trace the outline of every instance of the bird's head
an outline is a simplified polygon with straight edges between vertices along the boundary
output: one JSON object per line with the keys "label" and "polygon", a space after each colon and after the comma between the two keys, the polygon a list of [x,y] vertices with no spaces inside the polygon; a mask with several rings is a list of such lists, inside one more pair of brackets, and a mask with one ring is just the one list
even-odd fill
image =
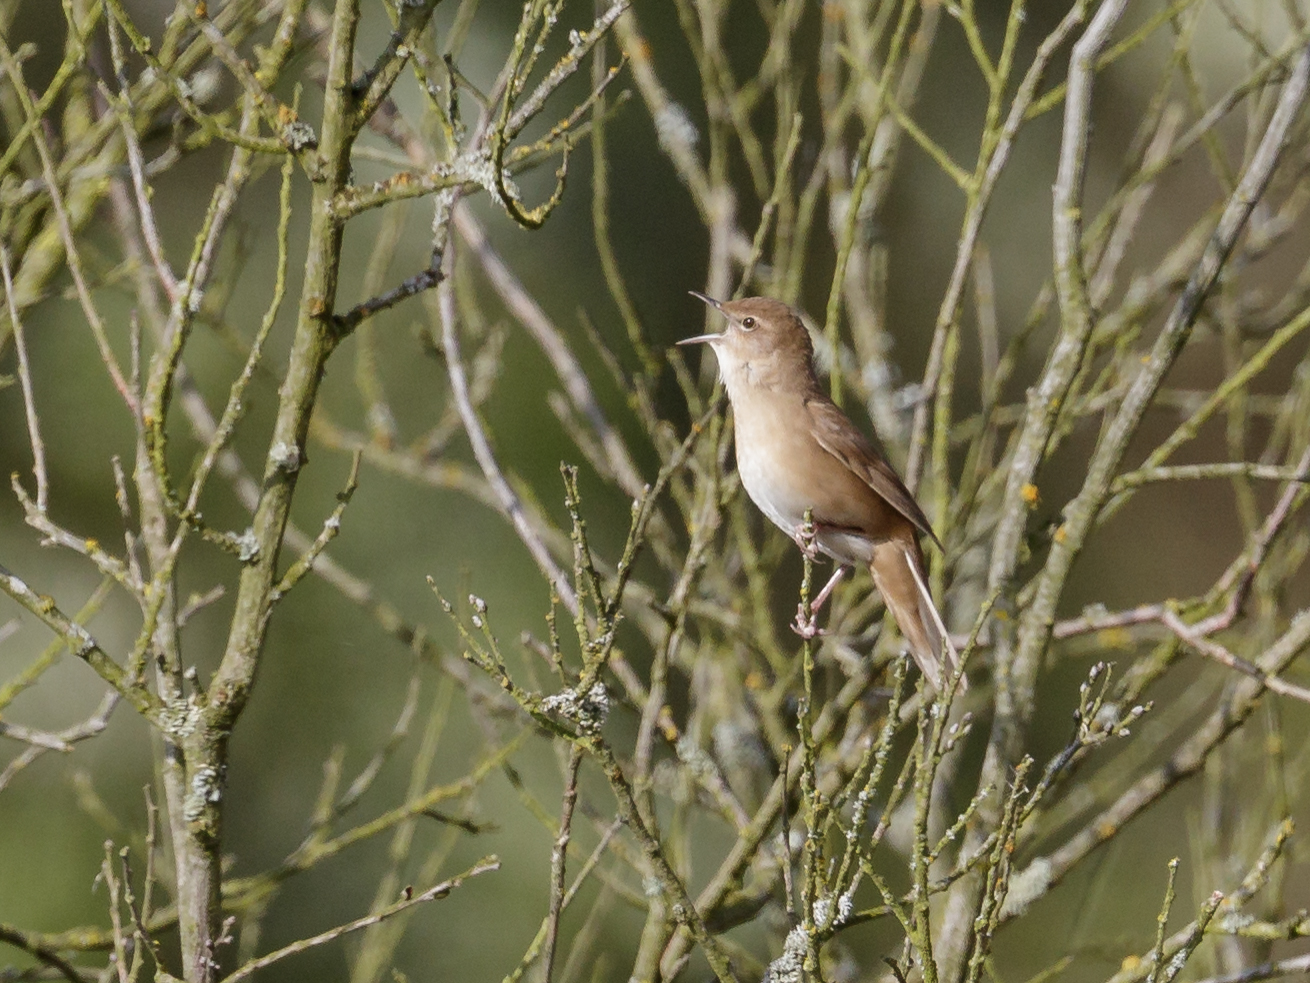
{"label": "bird's head", "polygon": [[807,388],[814,385],[813,348],[809,333],[796,310],[780,301],[759,297],[730,301],[719,301],[691,290],[691,293],[720,312],[727,322],[723,332],[700,335],[678,341],[680,345],[708,343],[714,351],[730,394],[736,385],[745,384],[775,388]]}

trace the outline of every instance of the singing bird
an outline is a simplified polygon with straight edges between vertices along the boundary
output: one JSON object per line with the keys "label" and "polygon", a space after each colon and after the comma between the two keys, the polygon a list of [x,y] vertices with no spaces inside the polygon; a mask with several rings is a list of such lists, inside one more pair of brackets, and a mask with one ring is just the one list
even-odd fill
{"label": "singing bird", "polygon": [[[810,608],[817,611],[845,571],[843,565],[866,565],[929,684],[940,689],[951,677],[943,674],[943,652],[953,674],[959,658],[940,627],[941,621],[927,587],[920,533],[941,546],[915,499],[883,456],[824,392],[814,370],[812,341],[797,311],[780,301],[760,297],[721,302],[694,291],[690,292],[726,317],[725,330],[682,340],[678,344],[708,343],[714,351],[734,414],[737,464],[741,482],[752,501],[771,521],[805,549],[801,534],[806,511],[811,510],[815,547],[840,565]],[[794,628],[805,637],[816,633],[813,621],[799,613]]]}

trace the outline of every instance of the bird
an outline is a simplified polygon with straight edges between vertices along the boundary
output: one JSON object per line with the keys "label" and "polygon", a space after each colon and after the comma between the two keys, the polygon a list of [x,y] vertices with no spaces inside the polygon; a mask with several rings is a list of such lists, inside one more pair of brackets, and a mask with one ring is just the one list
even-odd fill
{"label": "bird", "polygon": [[[850,566],[866,566],[929,685],[941,691],[958,669],[958,658],[927,587],[921,535],[942,547],[918,503],[886,459],[824,391],[815,370],[812,340],[797,310],[780,301],[760,296],[723,302],[690,290],[727,320],[724,331],[682,339],[678,345],[708,344],[714,352],[733,412],[737,468],[742,486],[760,511],[804,550],[816,550],[836,560],[838,569],[807,612],[800,610],[792,627],[805,638],[819,633],[812,618]],[[802,536],[807,510],[812,518],[812,542]]]}

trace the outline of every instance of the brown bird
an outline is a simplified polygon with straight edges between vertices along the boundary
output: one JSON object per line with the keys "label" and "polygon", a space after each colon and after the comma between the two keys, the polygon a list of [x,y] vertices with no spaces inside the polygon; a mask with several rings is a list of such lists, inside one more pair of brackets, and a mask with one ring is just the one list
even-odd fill
{"label": "brown bird", "polygon": [[[734,413],[737,468],[747,494],[766,516],[805,549],[801,534],[807,509],[812,515],[815,548],[836,560],[840,567],[810,607],[817,611],[845,571],[841,564],[869,566],[875,585],[895,619],[926,679],[939,689],[951,678],[941,673],[944,650],[953,673],[959,660],[946,635],[927,587],[919,533],[941,545],[916,501],[886,460],[823,391],[814,370],[812,341],[796,310],[768,297],[721,302],[691,291],[726,317],[725,331],[685,339],[678,344],[708,343],[715,353]],[[806,638],[817,633],[813,621],[800,612],[793,627]]]}

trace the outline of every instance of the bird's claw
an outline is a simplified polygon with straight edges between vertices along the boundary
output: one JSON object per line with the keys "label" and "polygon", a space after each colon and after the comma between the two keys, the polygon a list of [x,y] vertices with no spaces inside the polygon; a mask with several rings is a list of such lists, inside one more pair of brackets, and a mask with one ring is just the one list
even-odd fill
{"label": "bird's claw", "polygon": [[807,615],[804,605],[798,605],[798,611],[790,626],[793,631],[804,640],[809,640],[826,635],[827,631],[818,627],[813,611]]}

